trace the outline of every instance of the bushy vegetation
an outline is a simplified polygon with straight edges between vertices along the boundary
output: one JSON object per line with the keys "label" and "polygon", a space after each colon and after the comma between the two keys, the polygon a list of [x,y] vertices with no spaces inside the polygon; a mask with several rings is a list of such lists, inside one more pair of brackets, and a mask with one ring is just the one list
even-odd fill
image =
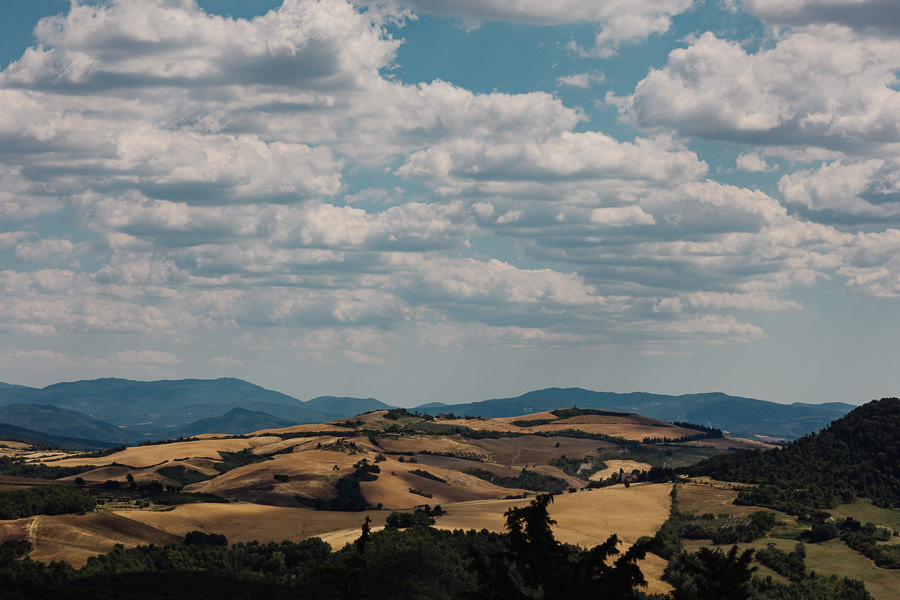
{"label": "bushy vegetation", "polygon": [[591,455],[584,456],[583,458],[569,458],[564,455],[557,458],[550,459],[549,464],[558,468],[568,475],[580,478],[584,480],[589,480],[590,475],[607,467],[606,463],[597,456]]}
{"label": "bushy vegetation", "polygon": [[693,429],[702,432],[709,438],[723,438],[723,433],[720,429],[708,426],[690,423],[688,422],[674,421],[672,424],[682,428]]}
{"label": "bushy vegetation", "polygon": [[196,470],[187,468],[183,465],[176,465],[172,466],[167,466],[157,469],[157,473],[176,482],[181,486],[184,486],[210,479],[210,476]]}
{"label": "bushy vegetation", "polygon": [[92,466],[74,466],[68,467],[52,466],[41,463],[39,464],[27,463],[24,459],[13,457],[0,456],[0,475],[29,478],[44,479],[57,479],[79,474],[96,468]]}
{"label": "bushy vegetation", "polygon": [[853,518],[849,518],[837,522],[836,527],[840,539],[851,548],[871,559],[881,568],[894,569],[900,568],[900,544],[884,544],[878,542],[888,542],[891,538],[891,533],[887,529],[878,527],[871,523],[862,524]]}
{"label": "bushy vegetation", "polygon": [[[0,545],[0,584],[4,599],[21,600],[36,598],[133,600],[157,598],[227,600],[249,598],[322,600],[360,598],[393,600],[473,598],[498,599],[650,599],[641,589],[645,582],[637,563],[650,548],[658,549],[659,539],[644,538],[622,553],[615,535],[598,546],[586,550],[556,541],[548,509],[553,497],[541,494],[528,505],[506,511],[507,534],[470,531],[439,531],[428,526],[429,519],[439,510],[425,507],[412,513],[391,513],[386,529],[372,534],[367,519],[359,539],[333,554],[328,545],[316,538],[298,542],[236,544],[230,547],[223,535],[189,532],[183,545],[123,547],[90,559],[79,571],[58,562],[45,565],[21,558],[31,547],[23,541]],[[736,546],[727,552],[705,548],[695,553],[675,552],[665,574],[676,590],[668,596],[653,596],[654,600],[872,600],[860,582],[808,573],[803,562],[802,546],[790,554],[771,549],[759,552],[758,559],[791,580],[788,584],[754,577],[753,550],[739,551]],[[673,514],[680,514],[674,497]]]}
{"label": "bushy vegetation", "polygon": [[22,490],[18,490],[7,492],[0,492],[0,519],[15,519],[39,515],[50,515],[74,513],[82,514],[93,510],[97,504],[95,499],[90,495],[74,487],[57,485],[36,486]]}
{"label": "bushy vegetation", "polygon": [[376,464],[370,464],[367,459],[363,459],[354,465],[354,472],[338,479],[335,483],[336,495],[330,499],[317,498],[311,501],[314,508],[321,510],[350,511],[361,511],[371,507],[362,494],[360,482],[367,481],[376,481],[381,468]]}
{"label": "bushy vegetation", "polygon": [[478,469],[469,469],[464,472],[502,487],[556,493],[561,493],[569,487],[567,481],[523,468],[517,476],[501,476],[489,471]]}
{"label": "bushy vegetation", "polygon": [[832,508],[838,504],[849,502],[858,497],[870,498],[877,506],[900,508],[900,427],[900,398],[885,398],[859,407],[821,431],[790,442],[784,447],[763,452],[748,451],[716,456],[684,469],[690,476],[705,475],[722,480],[761,484],[756,488],[740,493],[739,502],[774,508],[793,514],[803,516],[822,508]]}
{"label": "bushy vegetation", "polygon": [[749,542],[765,536],[776,524],[775,514],[769,511],[757,511],[746,517],[716,517],[712,515],[697,516],[690,514],[681,513],[682,523],[682,537],[689,539],[710,539],[715,545],[742,543]]}
{"label": "bushy vegetation", "polygon": [[218,451],[222,462],[217,462],[212,466],[220,473],[224,473],[234,469],[248,465],[273,459],[273,456],[263,456],[254,454],[250,449],[246,449],[236,452]]}
{"label": "bushy vegetation", "polygon": [[403,529],[410,527],[426,527],[435,523],[435,519],[444,513],[439,505],[432,508],[426,504],[425,506],[417,508],[412,512],[398,511],[393,512],[386,518],[386,528]]}
{"label": "bushy vegetation", "polygon": [[806,577],[807,573],[805,565],[805,561],[806,553],[804,544],[799,543],[792,552],[788,553],[778,549],[772,544],[767,548],[756,551],[756,560],[762,564],[770,568],[780,575],[794,582],[800,581]]}
{"label": "bushy vegetation", "polygon": [[410,473],[428,479],[441,483],[446,483],[446,480],[425,470],[419,469],[415,469],[410,471]]}
{"label": "bushy vegetation", "polygon": [[574,407],[572,408],[552,410],[551,413],[560,419],[564,419],[582,416],[588,416],[593,415],[600,416],[623,417],[633,416],[633,413],[610,411],[599,409],[583,409]]}

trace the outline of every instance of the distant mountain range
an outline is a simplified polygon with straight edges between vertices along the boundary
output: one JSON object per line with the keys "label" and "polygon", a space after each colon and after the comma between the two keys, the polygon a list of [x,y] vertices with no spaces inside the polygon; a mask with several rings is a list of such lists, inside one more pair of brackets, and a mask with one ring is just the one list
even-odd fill
{"label": "distant mountain range", "polygon": [[51,434],[127,444],[207,433],[242,433],[267,428],[283,427],[295,424],[325,422],[373,410],[393,408],[372,398],[347,398],[329,397],[315,398],[306,402],[238,379],[156,381],[146,382],[110,378],[56,384],[40,389],[0,383],[0,422]]}
{"label": "distant mountain range", "polygon": [[843,403],[829,403],[819,404],[795,403],[788,405],[718,393],[707,393],[673,396],[638,392],[630,393],[597,392],[578,388],[551,388],[527,393],[517,397],[454,405],[428,404],[420,406],[418,410],[429,414],[452,413],[461,416],[469,415],[488,418],[513,416],[568,407],[591,408],[635,413],[669,422],[680,421],[716,427],[735,437],[749,437],[762,436],[784,439],[793,439],[822,428],[853,409],[854,405]]}
{"label": "distant mountain range", "polygon": [[[373,398],[320,397],[305,401],[234,378],[143,382],[113,378],[55,384],[41,389],[0,383],[0,435],[4,435],[2,425],[27,429],[42,436],[28,438],[64,446],[49,439],[74,438],[82,445],[94,442],[98,448],[114,444],[128,444],[208,433],[242,433],[297,424],[327,422],[375,410],[394,408]],[[680,421],[713,426],[740,437],[766,436],[790,440],[823,428],[855,407],[844,403],[786,405],[717,393],[672,396],[643,393],[620,394],[572,388],[553,388],[530,392],[519,397],[450,405],[430,403],[413,409],[427,414],[452,413],[462,416],[505,417],[575,406],[635,413],[666,421]]]}

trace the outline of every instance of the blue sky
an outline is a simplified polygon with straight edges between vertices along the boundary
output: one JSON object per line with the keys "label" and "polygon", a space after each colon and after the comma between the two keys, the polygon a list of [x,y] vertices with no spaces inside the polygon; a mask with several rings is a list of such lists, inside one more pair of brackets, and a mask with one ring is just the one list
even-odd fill
{"label": "blue sky", "polygon": [[782,402],[864,401],[898,393],[897,342],[900,337],[900,14],[889,0],[634,0],[627,2],[504,0],[398,0],[349,3],[342,0],[117,0],[69,2],[5,2],[0,13],[0,381],[29,385],[110,376],[144,379],[235,376],[305,399],[320,395],[374,396],[389,403],[464,402],[554,386],[667,393],[718,391]]}

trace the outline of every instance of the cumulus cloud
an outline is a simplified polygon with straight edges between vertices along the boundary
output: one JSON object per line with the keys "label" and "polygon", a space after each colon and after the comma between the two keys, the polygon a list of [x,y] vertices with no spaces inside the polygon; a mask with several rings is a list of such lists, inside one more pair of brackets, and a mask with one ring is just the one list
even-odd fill
{"label": "cumulus cloud", "polygon": [[89,244],[83,242],[79,243],[74,243],[67,239],[55,238],[46,238],[33,242],[22,242],[16,245],[15,254],[16,258],[25,261],[39,262],[68,263],[80,265],[79,257],[88,250]]}
{"label": "cumulus cloud", "polygon": [[900,137],[900,93],[896,89],[896,71],[900,61],[900,42],[893,39],[873,39],[839,26],[825,25],[786,34],[771,48],[749,53],[736,42],[722,39],[709,32],[703,34],[686,48],[672,51],[665,66],[651,71],[627,98],[610,100],[619,104],[622,114],[642,127],[672,129],[684,134],[713,139],[772,145],[809,145],[848,152],[861,151],[894,142]]}
{"label": "cumulus cloud", "polygon": [[573,74],[559,77],[556,81],[558,85],[573,87],[588,90],[596,84],[601,84],[606,80],[602,73],[594,71]]}
{"label": "cumulus cloud", "polygon": [[553,25],[584,22],[596,23],[599,29],[595,39],[595,47],[587,51],[598,56],[610,56],[621,42],[643,40],[651,35],[663,33],[669,29],[672,17],[687,11],[694,5],[693,0],[612,0],[601,2],[594,2],[590,0],[560,0],[553,2],[544,2],[540,0],[522,0],[515,2],[504,0],[458,0],[454,2],[445,2],[441,0],[397,0],[396,4],[408,7],[417,12],[461,18],[472,27],[483,21],[503,21],[542,25]]}
{"label": "cumulus cloud", "polygon": [[545,138],[529,136],[503,143],[477,139],[453,140],[433,145],[427,149],[413,153],[396,172],[402,176],[426,181],[442,195],[482,193],[493,194],[522,189],[528,182],[557,184],[562,181],[617,180],[683,181],[698,178],[706,172],[708,166],[693,153],[677,147],[667,138],[651,139],[641,138],[625,144],[599,132],[563,133]]}
{"label": "cumulus cloud", "polygon": [[[441,79],[410,85],[389,74],[400,42],[387,34],[386,20],[416,12],[544,24],[592,22],[600,29],[592,53],[607,54],[619,43],[667,30],[671,17],[692,7],[690,0],[626,2],[410,2],[364,10],[344,0],[288,0],[278,9],[250,21],[209,15],[190,0],[114,0],[94,5],[75,3],[66,14],[41,21],[35,33],[39,42],[0,74],[0,216],[9,226],[0,235],[4,264],[0,273],[0,321],[5,331],[28,335],[133,334],[182,342],[225,330],[241,350],[291,353],[304,359],[379,364],[403,333],[439,346],[531,347],[604,344],[622,340],[693,342],[754,339],[764,333],[737,311],[796,310],[788,290],[832,277],[871,295],[897,294],[896,239],[888,232],[844,232],[841,225],[896,220],[897,164],[884,149],[899,129],[895,73],[900,44],[829,24],[786,33],[772,47],[751,53],[737,43],[706,34],[692,40],[618,101],[624,116],[651,132],[620,139],[594,129],[590,119],[551,93],[476,93]],[[764,192],[711,182],[709,166],[681,135],[770,144],[739,156],[735,167],[746,172],[768,171],[767,157],[828,161],[781,177],[778,200]],[[183,354],[138,350],[105,356],[105,365],[177,366]],[[602,80],[596,71],[558,78],[558,84],[585,88]],[[232,357],[216,355],[206,362],[219,367],[241,366]],[[75,231],[59,233],[63,218]]]}
{"label": "cumulus cloud", "polygon": [[738,171],[751,172],[767,172],[772,171],[776,168],[769,164],[764,156],[758,152],[750,152],[738,156],[736,160],[736,167]]}
{"label": "cumulus cloud", "polygon": [[771,24],[798,26],[812,24],[835,23],[859,29],[890,33],[900,31],[900,15],[894,0],[741,0],[741,7]]}
{"label": "cumulus cloud", "polygon": [[779,180],[778,188],[786,203],[821,222],[844,223],[898,223],[900,219],[900,160],[872,159],[858,162],[838,161],[824,164],[816,169],[799,170],[784,176]]}

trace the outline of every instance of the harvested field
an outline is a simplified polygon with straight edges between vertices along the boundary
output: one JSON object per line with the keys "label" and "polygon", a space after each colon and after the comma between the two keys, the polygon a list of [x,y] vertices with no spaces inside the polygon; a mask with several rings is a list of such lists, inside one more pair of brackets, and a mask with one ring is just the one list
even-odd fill
{"label": "harvested field", "polygon": [[[647,438],[668,438],[673,440],[698,434],[696,430],[678,427],[665,422],[636,415],[621,416],[607,415],[585,415],[559,419],[550,412],[545,412],[522,416],[491,419],[462,419],[441,421],[445,424],[462,426],[477,430],[522,433],[532,431],[547,433],[569,430],[579,430],[587,433],[612,436],[637,441]],[[545,423],[549,419],[553,419],[553,423]],[[530,420],[535,425],[526,425]]]}
{"label": "harvested field", "polygon": [[536,465],[546,465],[550,459],[559,457],[563,455],[580,458],[589,454],[596,454],[598,450],[617,449],[616,445],[608,442],[586,439],[576,439],[563,437],[523,436],[522,437],[493,439],[473,440],[469,443],[490,453],[493,457],[492,461],[497,464],[519,469]]}
{"label": "harvested field", "polygon": [[0,492],[10,491],[29,488],[34,486],[53,485],[58,485],[62,482],[58,480],[37,479],[21,477],[7,476],[0,476]]}
{"label": "harvested field", "polygon": [[[397,509],[410,508],[424,504],[442,504],[480,499],[495,499],[523,493],[524,491],[500,487],[474,476],[465,474],[455,470],[415,463],[401,463],[389,459],[379,463],[381,471],[376,481],[360,483],[361,489],[367,501],[373,505],[382,504],[384,508]],[[442,480],[440,481],[411,472],[422,471]],[[411,492],[411,488],[430,495],[431,497]]]}
{"label": "harvested field", "polygon": [[164,530],[181,537],[194,530],[225,535],[230,543],[257,541],[263,543],[287,540],[297,541],[311,537],[315,537],[342,530],[355,530],[357,538],[367,514],[372,520],[373,525],[382,525],[389,513],[384,511],[344,512],[318,511],[306,508],[291,508],[267,506],[245,503],[226,504],[195,504],[178,506],[173,511],[121,511],[116,514],[157,529]]}
{"label": "harvested field", "polygon": [[429,453],[450,455],[489,459],[491,455],[483,449],[470,442],[461,442],[447,437],[424,436],[412,438],[384,438],[379,441],[379,445],[386,453]]}
{"label": "harvested field", "polygon": [[34,549],[30,555],[32,559],[47,562],[60,559],[77,567],[83,566],[89,556],[111,551],[116,543],[129,547],[147,543],[164,544],[179,542],[184,538],[110,512],[101,512],[83,515],[38,516],[12,521],[0,521],[0,541],[25,538],[32,543]]}
{"label": "harvested field", "polygon": [[588,478],[593,481],[601,481],[608,478],[612,475],[619,473],[621,469],[628,475],[634,470],[642,471],[643,470],[648,471],[652,466],[648,463],[640,462],[632,460],[621,460],[612,459],[604,461],[608,468],[595,472]]}
{"label": "harvested field", "polygon": [[[636,484],[628,488],[617,486],[555,496],[549,508],[551,517],[558,522],[553,529],[558,540],[588,548],[603,542],[615,532],[624,543],[630,545],[645,535],[653,535],[668,516],[671,486],[667,484]],[[437,521],[436,527],[444,529],[486,529],[499,532],[505,531],[505,520],[503,514],[510,507],[527,505],[531,499],[515,500],[486,500],[461,503],[442,507],[447,513]]]}
{"label": "harvested field", "polygon": [[700,514],[710,513],[715,514],[726,514],[732,516],[745,516],[762,509],[758,507],[733,505],[733,501],[738,496],[735,490],[716,485],[716,481],[709,485],[690,483],[679,484],[677,495],[679,506],[682,511]]}
{"label": "harvested field", "polygon": [[[276,490],[291,496],[298,494],[316,496],[325,493],[328,497],[333,493],[329,481],[353,472],[353,465],[365,456],[353,455],[345,452],[325,450],[310,450],[276,455],[272,459],[239,467],[210,480],[193,484],[185,487],[184,491],[217,494],[249,501],[258,499],[261,494]],[[276,475],[287,476],[288,482],[281,482],[275,478]]]}
{"label": "harvested field", "polygon": [[315,433],[324,431],[335,432],[341,432],[345,431],[351,435],[355,430],[354,428],[337,425],[333,423],[325,424],[308,424],[296,425],[283,428],[272,428],[260,430],[251,434],[255,436],[268,435],[280,435],[300,433]]}
{"label": "harvested field", "polygon": [[74,457],[50,462],[42,461],[53,466],[76,466],[85,465],[102,466],[116,463],[137,468],[149,467],[165,462],[190,457],[220,458],[219,451],[238,452],[247,448],[252,448],[282,440],[278,438],[257,438],[244,439],[218,439],[187,441],[153,445],[129,447],[121,451],[102,457]]}
{"label": "harvested field", "polygon": [[740,438],[723,437],[721,438],[711,438],[700,440],[685,442],[686,445],[708,448],[714,448],[719,451],[740,450],[769,450],[778,446],[757,441]]}
{"label": "harvested field", "polygon": [[[419,455],[415,458],[419,464],[435,466],[456,471],[463,471],[469,469],[477,469],[489,472],[502,477],[515,477],[521,473],[522,468],[504,466],[491,463],[485,463],[448,457],[427,455]],[[568,475],[560,469],[545,464],[529,466],[529,470],[561,479],[567,482],[570,487],[582,488],[587,483],[579,478]]]}

